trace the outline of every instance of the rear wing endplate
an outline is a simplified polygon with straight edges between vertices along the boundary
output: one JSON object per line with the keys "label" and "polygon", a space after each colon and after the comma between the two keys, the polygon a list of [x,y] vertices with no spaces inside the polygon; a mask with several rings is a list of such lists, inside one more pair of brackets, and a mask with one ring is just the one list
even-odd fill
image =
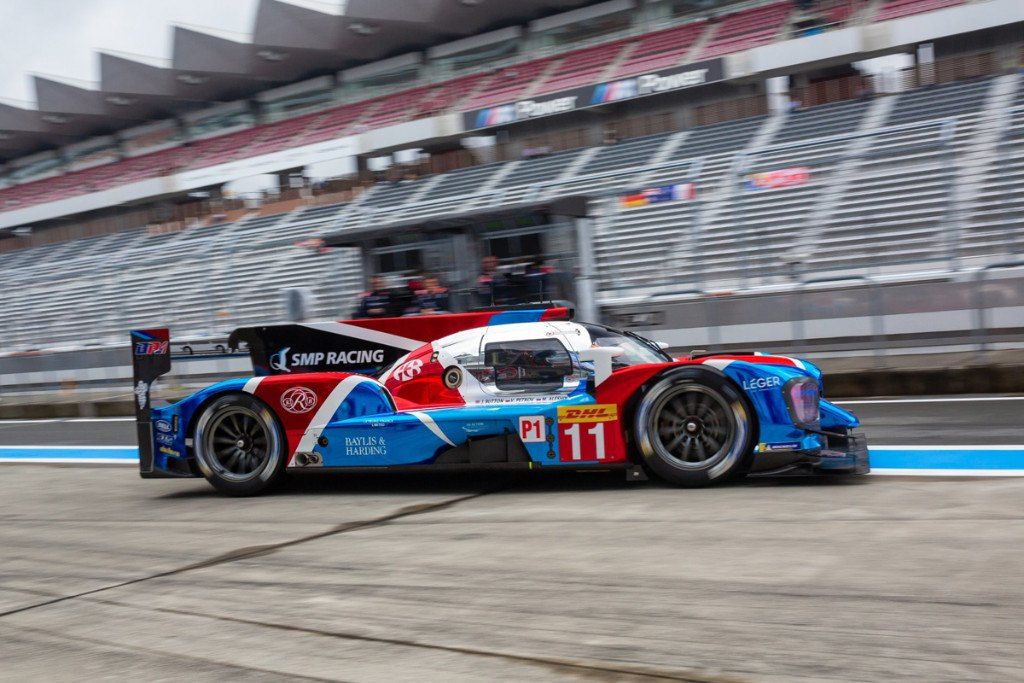
{"label": "rear wing endplate", "polygon": [[171,368],[169,329],[164,328],[157,329],[137,330],[130,331],[133,375],[133,391],[139,451],[140,472],[142,476],[153,475],[154,469],[153,439],[151,417],[151,390],[153,382],[159,377],[169,372]]}

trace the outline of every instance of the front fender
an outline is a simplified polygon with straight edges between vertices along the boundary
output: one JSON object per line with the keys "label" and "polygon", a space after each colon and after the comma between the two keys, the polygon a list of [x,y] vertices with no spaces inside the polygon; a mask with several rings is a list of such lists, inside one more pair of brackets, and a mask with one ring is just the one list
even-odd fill
{"label": "front fender", "polygon": [[840,428],[853,429],[860,425],[859,419],[852,413],[822,398],[819,404],[819,408],[821,416],[821,427],[826,430]]}
{"label": "front fender", "polygon": [[819,382],[820,374],[805,368],[775,363],[761,363],[750,361],[730,359],[713,359],[703,363],[718,369],[740,387],[753,407],[760,424],[758,451],[806,451],[819,449],[824,445],[820,436],[794,424],[783,394],[783,389],[787,382],[795,378],[809,378]]}

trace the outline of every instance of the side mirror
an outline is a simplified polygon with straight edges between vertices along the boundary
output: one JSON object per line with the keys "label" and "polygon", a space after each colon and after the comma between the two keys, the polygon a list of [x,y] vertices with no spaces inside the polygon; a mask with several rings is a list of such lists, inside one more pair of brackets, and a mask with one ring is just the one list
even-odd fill
{"label": "side mirror", "polygon": [[665,342],[656,342],[657,347],[662,350],[667,350],[665,349],[669,348],[669,344]]}
{"label": "side mirror", "polygon": [[588,361],[593,362],[595,370],[595,385],[599,385],[607,379],[612,373],[612,359],[625,353],[624,348],[612,346],[614,347],[594,347],[580,351],[577,355],[581,361]]}

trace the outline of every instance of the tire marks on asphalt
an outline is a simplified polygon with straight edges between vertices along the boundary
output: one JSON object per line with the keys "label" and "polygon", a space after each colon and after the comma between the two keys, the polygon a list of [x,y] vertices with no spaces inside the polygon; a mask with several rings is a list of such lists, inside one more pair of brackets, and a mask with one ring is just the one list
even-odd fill
{"label": "tire marks on asphalt", "polygon": [[[191,618],[206,619],[222,623],[266,629],[292,634],[403,648],[413,649],[510,662],[539,668],[562,677],[572,676],[577,679],[605,681],[655,680],[676,681],[686,683],[746,683],[747,679],[688,670],[666,669],[638,664],[602,660],[565,658],[523,654],[499,650],[439,644],[403,638],[388,638],[346,631],[313,628],[266,620],[251,619],[192,610],[163,607],[151,607],[109,598],[84,596],[83,600],[95,604],[132,610]],[[149,653],[147,649],[113,642],[46,632],[41,629],[19,629],[46,633],[56,638],[66,638],[94,644],[121,647]],[[224,662],[197,657],[200,661],[228,666],[238,666]],[[256,672],[293,676],[287,672],[277,672],[264,669],[252,669]],[[304,680],[326,680],[306,676]],[[152,654],[167,654],[153,650]]]}
{"label": "tire marks on asphalt", "polygon": [[60,596],[0,612],[2,618],[48,606],[99,594],[108,591],[138,584],[157,579],[174,576],[205,568],[246,559],[264,556],[286,548],[353,531],[381,526],[403,518],[437,511],[506,489],[507,485],[497,488],[432,503],[417,504],[401,508],[395,512],[370,519],[344,523],[323,531],[274,544],[244,547],[211,558],[172,569],[76,593]]}
{"label": "tire marks on asphalt", "polygon": [[[319,629],[265,620],[255,620],[226,615],[163,607],[147,607],[102,597],[103,593],[158,579],[174,577],[198,570],[270,555],[284,549],[349,532],[383,526],[402,519],[435,512],[510,488],[506,485],[433,503],[414,504],[375,518],[339,524],[329,529],[273,544],[247,546],[173,569],[67,595],[55,595],[35,590],[21,590],[45,598],[36,602],[0,612],[0,619],[75,600],[136,610],[209,620],[304,635],[387,646],[408,648],[512,662],[541,668],[555,675],[603,681],[642,680],[663,680],[690,683],[742,683],[743,679],[685,670],[668,670],[642,665],[599,660],[571,659],[427,642],[403,638],[388,638],[346,631]],[[18,630],[90,645],[116,648],[152,655],[165,656],[165,652],[105,640],[76,636],[18,625]],[[242,666],[208,658],[189,656],[199,662],[255,673],[293,676],[290,673]],[[319,681],[331,679],[298,677],[303,680]]]}
{"label": "tire marks on asphalt", "polygon": [[[180,651],[170,652],[163,650],[132,645],[96,638],[91,638],[27,626],[18,626],[14,631],[18,634],[30,634],[52,639],[61,643],[70,643],[102,648],[166,660],[172,659],[178,662],[184,659],[197,664],[204,664],[222,669],[224,673],[240,674],[248,677],[261,674],[277,677],[284,677],[289,680],[306,681],[321,683],[335,682],[341,679],[316,677],[292,672],[237,664],[218,659],[199,656],[193,653]],[[0,633],[6,628],[0,624]]]}

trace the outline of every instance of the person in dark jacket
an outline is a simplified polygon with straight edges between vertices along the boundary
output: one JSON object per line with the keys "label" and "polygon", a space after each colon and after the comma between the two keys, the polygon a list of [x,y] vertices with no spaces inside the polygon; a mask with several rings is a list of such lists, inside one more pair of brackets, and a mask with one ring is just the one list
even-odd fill
{"label": "person in dark jacket", "polygon": [[481,272],[477,280],[476,293],[478,305],[486,307],[507,304],[509,295],[508,279],[498,270],[499,262],[497,257],[491,255],[483,258]]}
{"label": "person in dark jacket", "polygon": [[392,314],[392,299],[391,292],[387,289],[384,279],[379,276],[371,276],[369,281],[370,289],[360,295],[357,307],[353,315],[353,319],[366,318],[378,318],[387,317]]}
{"label": "person in dark jacket", "polygon": [[429,276],[423,279],[423,289],[418,293],[417,297],[416,306],[419,314],[426,314],[447,312],[449,309],[449,298],[447,288],[443,287],[437,277]]}

